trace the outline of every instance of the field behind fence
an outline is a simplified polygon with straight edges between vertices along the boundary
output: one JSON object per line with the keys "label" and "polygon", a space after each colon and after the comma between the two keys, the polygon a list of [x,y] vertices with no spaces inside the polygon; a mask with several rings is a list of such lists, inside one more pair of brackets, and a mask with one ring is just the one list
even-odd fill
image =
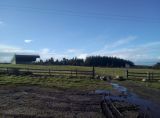
{"label": "field behind fence", "polygon": [[126,70],[126,79],[140,80],[144,79],[148,81],[155,81],[160,80],[160,71],[159,73],[157,72],[152,71],[144,72],[135,72],[128,70]]}
{"label": "field behind fence", "polygon": [[65,69],[60,69],[44,68],[39,68],[41,69],[35,68],[24,68],[20,67],[22,68],[14,67],[0,67],[0,73],[5,74],[7,74],[12,75],[10,74],[19,75],[36,75],[51,76],[61,75],[66,76],[72,76],[76,77],[81,76],[85,76],[89,77],[94,78],[95,74],[94,66],[91,70],[86,70],[70,69],[71,70],[67,69],[69,70]]}
{"label": "field behind fence", "polygon": [[53,66],[47,65],[49,66],[41,65],[34,65],[16,64],[17,65],[9,64],[0,64],[0,68],[19,68],[27,70],[30,70],[34,72],[34,73],[38,72],[42,74],[54,75],[59,74],[71,76],[71,75],[74,76],[93,76],[93,74],[96,75],[109,75],[113,77],[120,76],[122,76],[124,78],[134,79],[138,79],[140,80],[144,78],[149,78],[154,80],[155,79],[160,79],[160,70],[152,69],[141,69],[129,68],[128,71],[128,77],[126,74],[126,68],[117,68],[99,67],[95,67],[94,70],[94,74],[93,71],[93,67],[77,66],[71,66],[65,65],[67,66],[61,65],[51,65]]}

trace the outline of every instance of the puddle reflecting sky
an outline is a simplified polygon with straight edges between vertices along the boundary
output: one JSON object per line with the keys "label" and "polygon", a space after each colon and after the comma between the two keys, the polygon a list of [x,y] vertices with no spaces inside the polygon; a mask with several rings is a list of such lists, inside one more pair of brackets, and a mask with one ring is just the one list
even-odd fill
{"label": "puddle reflecting sky", "polygon": [[[160,106],[156,104],[151,101],[147,100],[144,99],[139,97],[139,96],[134,93],[129,91],[126,87],[122,86],[118,85],[120,84],[113,83],[109,83],[112,85],[113,89],[114,90],[118,91],[118,94],[116,95],[111,96],[112,99],[121,100],[119,101],[123,100],[128,101],[130,103],[134,104],[139,105],[142,110],[148,110],[151,114],[153,117],[154,118],[159,118],[160,116]],[[102,90],[96,90],[95,93],[100,94],[109,95],[107,94],[112,94],[112,91]]]}

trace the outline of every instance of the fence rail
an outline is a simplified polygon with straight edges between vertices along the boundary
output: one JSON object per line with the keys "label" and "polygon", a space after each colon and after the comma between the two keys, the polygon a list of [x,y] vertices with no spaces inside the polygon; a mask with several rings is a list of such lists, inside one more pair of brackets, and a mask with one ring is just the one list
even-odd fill
{"label": "fence rail", "polygon": [[19,74],[30,73],[34,75],[47,75],[51,76],[58,75],[64,75],[77,76],[75,77],[82,76],[89,76],[93,78],[94,78],[95,74],[95,70],[93,66],[93,69],[89,71],[88,70],[84,71],[75,69],[76,70],[64,70],[48,69],[40,69],[24,68],[20,68],[6,67],[7,68],[3,67],[0,67],[0,73],[9,74]]}
{"label": "fence rail", "polygon": [[145,79],[149,81],[156,80],[160,80],[160,73],[150,72],[145,72],[147,73],[141,72],[132,72],[128,70],[126,70],[126,78],[128,79],[132,79],[136,78],[141,79]]}

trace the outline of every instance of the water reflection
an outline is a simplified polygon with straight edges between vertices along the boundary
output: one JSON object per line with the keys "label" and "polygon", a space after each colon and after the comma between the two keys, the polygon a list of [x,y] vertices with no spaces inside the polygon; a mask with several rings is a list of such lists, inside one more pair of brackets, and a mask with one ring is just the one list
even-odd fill
{"label": "water reflection", "polygon": [[98,94],[102,94],[106,97],[103,98],[108,99],[107,95],[108,96],[109,95],[112,100],[126,101],[132,104],[137,105],[143,110],[146,111],[146,110],[149,111],[153,118],[159,118],[160,116],[160,106],[156,104],[151,101],[147,100],[144,99],[139,97],[139,96],[134,93],[130,91],[125,87],[115,83],[109,83],[112,85],[113,89],[114,90],[109,91],[105,90],[97,90],[94,92]]}

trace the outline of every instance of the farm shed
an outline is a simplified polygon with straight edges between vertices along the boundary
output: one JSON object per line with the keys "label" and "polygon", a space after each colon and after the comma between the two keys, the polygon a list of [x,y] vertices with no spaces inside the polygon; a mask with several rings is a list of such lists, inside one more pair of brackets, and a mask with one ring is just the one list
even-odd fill
{"label": "farm shed", "polygon": [[37,58],[41,58],[40,57],[39,55],[19,55],[15,54],[12,59],[11,62],[13,64],[30,64],[35,61],[36,61]]}

